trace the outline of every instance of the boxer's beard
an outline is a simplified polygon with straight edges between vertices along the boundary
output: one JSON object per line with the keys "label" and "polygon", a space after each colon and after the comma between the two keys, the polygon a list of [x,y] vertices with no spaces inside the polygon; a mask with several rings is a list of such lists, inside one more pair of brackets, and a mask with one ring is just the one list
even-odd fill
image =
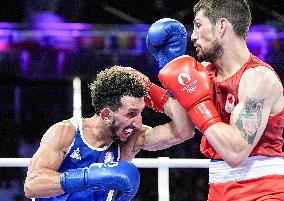
{"label": "boxer's beard", "polygon": [[127,142],[128,141],[121,141],[119,136],[118,133],[118,126],[115,126],[116,121],[115,120],[110,124],[109,129],[111,136],[111,137],[114,142],[115,143],[120,146],[124,146]]}
{"label": "boxer's beard", "polygon": [[197,56],[200,61],[207,61],[212,63],[216,61],[218,59],[222,57],[224,52],[224,49],[222,45],[219,41],[215,40],[212,44],[212,48],[208,49],[206,49],[202,52],[197,53]]}

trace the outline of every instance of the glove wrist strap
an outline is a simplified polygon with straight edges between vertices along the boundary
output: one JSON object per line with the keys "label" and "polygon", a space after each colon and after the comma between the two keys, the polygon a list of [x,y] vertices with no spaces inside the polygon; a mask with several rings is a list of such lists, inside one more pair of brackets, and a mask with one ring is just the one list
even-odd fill
{"label": "glove wrist strap", "polygon": [[60,178],[60,180],[61,186],[65,193],[69,193],[86,189],[85,176],[86,168],[80,168],[76,169],[71,169],[65,172],[61,173]]}
{"label": "glove wrist strap", "polygon": [[220,122],[222,121],[218,112],[215,107],[213,103],[209,98],[208,100],[201,102],[200,103],[196,105],[188,111],[188,114],[191,118],[195,126],[203,133],[204,133],[207,128],[212,125],[218,122]]}

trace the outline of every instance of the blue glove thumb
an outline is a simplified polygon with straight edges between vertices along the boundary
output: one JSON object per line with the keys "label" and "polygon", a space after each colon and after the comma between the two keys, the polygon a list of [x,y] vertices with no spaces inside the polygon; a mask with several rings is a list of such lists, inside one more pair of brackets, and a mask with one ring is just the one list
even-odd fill
{"label": "blue glove thumb", "polygon": [[186,29],[183,24],[178,21],[174,19],[168,18],[164,18],[159,20],[152,24],[148,31],[147,37],[146,38],[146,42],[148,49],[156,59],[159,63],[159,69],[160,69],[169,62],[174,59],[180,56],[185,54],[187,43],[187,33]]}

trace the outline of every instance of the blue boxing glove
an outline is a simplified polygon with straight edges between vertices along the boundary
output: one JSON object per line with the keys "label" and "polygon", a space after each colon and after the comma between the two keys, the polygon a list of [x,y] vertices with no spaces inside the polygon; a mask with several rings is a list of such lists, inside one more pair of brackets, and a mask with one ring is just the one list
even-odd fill
{"label": "blue boxing glove", "polygon": [[104,163],[93,163],[90,167],[86,168],[71,169],[61,174],[61,186],[65,193],[70,193],[87,189],[92,188],[93,190],[102,191],[116,190],[118,193],[116,197],[116,201],[128,201],[132,199],[135,195],[137,193],[140,182],[140,175],[138,169],[132,163],[125,161],[118,161],[120,162]]}
{"label": "blue boxing glove", "polygon": [[153,55],[159,63],[159,67],[160,69],[172,60],[180,56],[185,54],[187,43],[187,33],[186,29],[183,24],[178,21],[174,19],[168,18],[163,18],[153,23],[149,29],[146,40],[146,43],[149,50]]}

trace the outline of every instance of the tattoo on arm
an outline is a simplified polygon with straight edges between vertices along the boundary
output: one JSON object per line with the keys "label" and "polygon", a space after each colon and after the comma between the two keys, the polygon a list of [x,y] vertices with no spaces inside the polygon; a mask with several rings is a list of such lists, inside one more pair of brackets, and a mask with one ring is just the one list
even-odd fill
{"label": "tattoo on arm", "polygon": [[238,119],[236,120],[235,125],[242,133],[245,140],[247,140],[248,144],[252,145],[254,142],[258,129],[261,124],[262,116],[262,112],[264,103],[264,99],[260,99],[247,97],[244,104],[244,108],[241,111]]}

